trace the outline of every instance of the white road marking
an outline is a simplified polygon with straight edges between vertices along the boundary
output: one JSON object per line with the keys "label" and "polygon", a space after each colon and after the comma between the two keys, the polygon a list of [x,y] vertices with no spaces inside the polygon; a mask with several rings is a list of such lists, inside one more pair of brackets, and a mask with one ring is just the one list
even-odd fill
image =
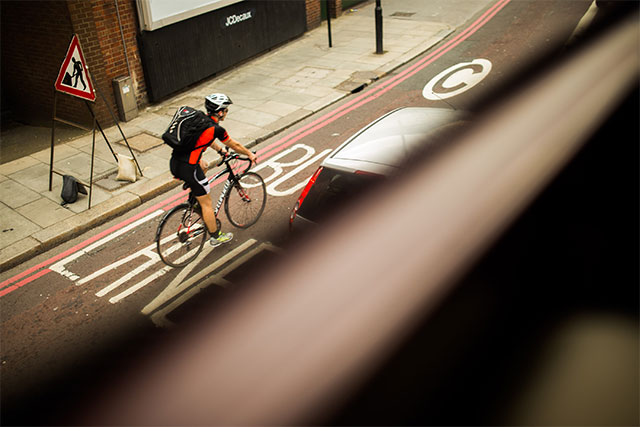
{"label": "white road marking", "polygon": [[[156,251],[156,243],[151,244],[84,277],[78,275],[66,269],[66,265],[91,252],[135,228],[164,213],[164,209],[159,209],[88,246],[53,265],[50,269],[73,281],[80,287],[141,257],[148,258],[142,264],[118,278],[107,286],[99,290],[95,295],[101,298],[126,284],[150,269],[161,261]],[[233,266],[234,268],[263,247],[262,245],[243,255],[245,251],[256,243],[255,239],[250,239],[212,264],[208,265],[187,279],[195,267],[214,249],[207,244],[196,259],[184,268],[179,273],[164,290],[141,311],[145,314],[149,314],[171,301],[170,307],[174,309],[188,299],[187,294],[191,294],[208,285],[200,285],[192,289],[188,289],[203,278],[233,259],[233,263],[223,273]],[[264,181],[270,183],[267,188],[269,195],[279,197],[288,196],[298,191],[306,185],[308,177],[284,190],[278,189],[286,182],[314,163],[318,162],[333,150],[326,149],[317,154],[314,148],[303,144],[297,144],[257,166],[254,171],[270,168],[273,172]],[[170,266],[164,266],[109,299],[109,303],[117,303],[153,282],[171,270]],[[279,160],[294,153],[302,153],[296,160],[284,162]],[[217,274],[215,283],[220,286],[229,285],[223,278],[224,274]],[[162,240],[163,244],[177,237],[174,234]],[[179,243],[168,250],[176,250],[181,247]],[[286,174],[285,168],[295,167]]]}
{"label": "white road marking", "polygon": [[249,239],[238,247],[217,260],[213,263],[208,265],[200,270],[193,276],[186,280],[184,280],[187,276],[213,248],[210,246],[199,255],[197,259],[184,268],[158,296],[146,306],[142,309],[142,313],[148,315],[150,314],[171,300],[207,275],[238,255],[256,243],[256,239]]}
{"label": "white road marking", "polygon": [[[169,302],[153,306],[149,305],[142,310],[144,314],[151,314],[151,319],[158,327],[170,327],[174,325],[166,316],[198,293],[203,289],[212,285],[227,287],[229,283],[224,278],[227,274],[241,265],[257,253],[265,249],[275,252],[281,252],[280,249],[268,243],[263,243],[251,249],[240,256],[233,258],[233,262],[225,267],[207,280],[193,286],[200,278],[195,279],[195,277],[189,280],[188,286],[192,286],[184,290],[180,295]],[[210,268],[207,268],[208,272],[199,276],[203,277],[226,263],[230,257]],[[240,253],[251,245],[247,245],[236,249],[236,253]]]}
{"label": "white road marking", "polygon": [[327,149],[322,152],[283,176],[272,183],[267,188],[268,195],[277,196],[288,196],[302,189],[307,183],[309,179],[308,175],[302,181],[286,190],[280,191],[276,189],[279,185],[306,168],[310,165],[318,161],[332,151],[332,149]]}
{"label": "white road marking", "polygon": [[492,64],[489,60],[483,59],[475,59],[470,62],[465,62],[457,64],[446,69],[430,80],[425,86],[422,93],[425,98],[431,100],[440,100],[458,95],[468,90],[479,83],[488,75],[492,68]]}
{"label": "white road marking", "polygon": [[164,213],[163,209],[160,209],[148,215],[105,237],[75,253],[52,265],[50,269],[73,281],[79,280],[80,276],[66,269],[65,265],[90,252],[96,249],[114,239],[148,221]]}
{"label": "white road marking", "polygon": [[[285,190],[281,191],[276,189],[279,185],[288,180],[307,167],[320,159],[330,153],[333,149],[327,149],[313,157],[316,152],[314,148],[303,144],[296,144],[254,168],[253,171],[257,172],[266,168],[270,168],[274,171],[267,177],[263,177],[266,184],[280,176],[277,180],[267,186],[268,195],[280,197],[291,195],[303,188],[310,177],[305,176],[303,180]],[[290,162],[281,162],[280,159],[299,150],[305,151],[303,155],[295,160]],[[283,167],[290,167],[297,166],[295,169],[283,175],[284,171]]]}

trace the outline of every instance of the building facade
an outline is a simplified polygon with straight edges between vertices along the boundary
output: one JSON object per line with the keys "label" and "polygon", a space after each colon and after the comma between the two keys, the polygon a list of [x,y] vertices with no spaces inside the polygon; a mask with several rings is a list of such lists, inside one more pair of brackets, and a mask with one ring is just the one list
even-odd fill
{"label": "building facade", "polygon": [[[99,121],[106,127],[113,125],[112,112],[117,116],[117,106],[113,80],[125,76],[131,77],[137,105],[141,108],[176,93],[191,85],[229,69],[246,60],[287,42],[320,25],[326,10],[335,18],[341,14],[343,0],[217,0],[212,7],[210,1],[202,1],[210,10],[178,10],[179,14],[170,16],[172,10],[153,10],[158,5],[178,5],[183,2],[159,2],[151,0],[58,0],[29,1],[2,0],[0,4],[1,28],[1,72],[2,114],[24,123],[45,125],[51,121],[54,98],[54,84],[73,35],[77,33],[97,95],[93,108]],[[84,100],[59,93],[56,97],[56,116],[79,124],[91,124],[91,116]]]}

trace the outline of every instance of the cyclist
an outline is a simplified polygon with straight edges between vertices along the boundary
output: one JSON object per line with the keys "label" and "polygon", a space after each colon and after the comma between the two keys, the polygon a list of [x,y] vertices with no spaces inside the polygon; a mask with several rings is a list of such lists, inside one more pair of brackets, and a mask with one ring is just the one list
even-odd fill
{"label": "cyclist", "polygon": [[215,139],[235,151],[248,156],[254,166],[257,162],[257,156],[241,144],[229,137],[225,129],[218,124],[226,118],[229,106],[233,103],[229,97],[221,93],[215,93],[205,97],[205,107],[208,115],[212,121],[212,126],[203,131],[197,141],[193,151],[184,153],[173,152],[170,161],[170,170],[175,177],[184,181],[198,201],[202,211],[202,216],[211,236],[210,243],[214,247],[232,240],[233,233],[223,233],[217,229],[216,220],[212,203],[209,184],[205,174],[209,164],[201,158],[203,153],[210,146],[222,156],[226,155]]}

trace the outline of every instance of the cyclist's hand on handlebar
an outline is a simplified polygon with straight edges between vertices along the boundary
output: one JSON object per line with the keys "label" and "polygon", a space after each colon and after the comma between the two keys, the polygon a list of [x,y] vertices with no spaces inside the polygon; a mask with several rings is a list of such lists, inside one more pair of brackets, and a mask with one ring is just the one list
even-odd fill
{"label": "cyclist's hand on handlebar", "polygon": [[217,166],[221,166],[229,155],[229,148],[227,147],[225,147],[218,151],[217,151],[220,156],[219,163],[218,161]]}
{"label": "cyclist's hand on handlebar", "polygon": [[251,160],[251,164],[254,165],[258,163],[258,159],[255,153],[256,152],[251,152],[249,156],[247,157]]}

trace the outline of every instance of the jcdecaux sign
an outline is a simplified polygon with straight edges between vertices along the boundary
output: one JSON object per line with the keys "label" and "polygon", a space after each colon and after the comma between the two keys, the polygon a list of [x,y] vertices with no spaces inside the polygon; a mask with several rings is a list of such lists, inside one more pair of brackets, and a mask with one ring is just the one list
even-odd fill
{"label": "jcdecaux sign", "polygon": [[222,27],[225,28],[235,25],[244,21],[254,18],[256,13],[254,8],[250,10],[242,13],[230,15],[225,17],[221,20]]}

